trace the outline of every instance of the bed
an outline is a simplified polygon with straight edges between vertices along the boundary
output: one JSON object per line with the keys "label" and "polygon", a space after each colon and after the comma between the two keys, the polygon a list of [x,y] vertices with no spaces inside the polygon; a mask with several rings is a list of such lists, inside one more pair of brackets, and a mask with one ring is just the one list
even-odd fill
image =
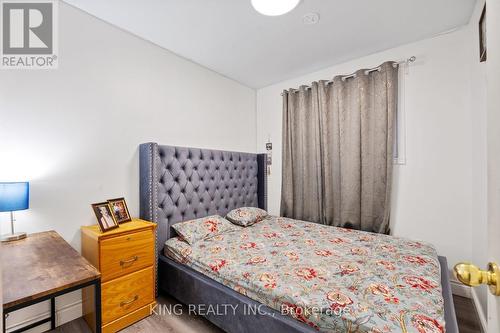
{"label": "bed", "polygon": [[[154,143],[140,145],[140,179],[141,217],[157,223],[158,291],[167,293],[198,311],[209,320],[227,332],[309,332],[324,331],[347,332],[374,330],[387,317],[399,313],[398,326],[381,327],[387,331],[420,332],[458,332],[451,294],[446,258],[436,256],[432,248],[424,244],[382,235],[375,235],[276,217],[267,218],[259,224],[226,234],[214,248],[241,248],[229,259],[234,264],[255,257],[257,265],[262,258],[252,243],[259,246],[269,254],[271,245],[281,241],[271,238],[282,236],[283,240],[292,239],[299,231],[314,237],[297,237],[292,243],[275,252],[290,261],[291,265],[265,271],[248,272],[259,276],[248,281],[257,280],[260,284],[254,289],[233,274],[243,273],[233,269],[222,275],[225,269],[215,256],[205,258],[202,254],[210,244],[204,244],[203,251],[198,248],[183,249],[184,242],[179,241],[171,226],[180,222],[212,215],[224,216],[232,209],[242,207],[258,207],[266,209],[266,174],[265,155],[202,149],[165,146]],[[342,311],[360,296],[349,290],[354,284],[347,284],[351,275],[360,277],[358,269],[377,274],[379,281],[358,281],[358,285],[367,299],[363,305],[372,304],[371,310],[358,306],[356,311]],[[278,283],[284,283],[291,290],[296,277],[304,280],[299,287],[303,289],[304,284],[315,291],[314,295],[327,295],[310,305],[306,298],[310,291],[298,296],[302,303],[276,292]],[[384,270],[396,269],[402,280],[424,291],[401,296],[400,292],[384,288]],[[395,268],[380,258],[380,249],[385,245],[388,252],[392,247],[408,249],[408,253],[399,254],[398,259],[409,261],[405,264],[397,263]],[[298,242],[311,247],[309,262],[314,254],[318,271],[308,269],[301,258],[296,259]],[[320,282],[325,275],[338,277],[338,289]],[[315,246],[321,236],[333,241],[329,247]],[[284,271],[283,267],[290,267],[291,280],[275,277]],[[241,233],[254,240],[239,244],[235,239],[241,239]],[[415,273],[430,275],[426,281],[415,280]],[[400,313],[406,306],[413,306],[411,313]],[[327,309],[343,312],[343,316],[333,315]],[[283,303],[289,305],[285,314],[281,313]],[[342,241],[357,243],[348,248]],[[309,306],[315,310],[311,313],[302,311]],[[418,271],[424,262],[427,270]],[[256,251],[250,258],[245,252]],[[370,243],[369,247],[358,242]],[[351,251],[349,258],[344,251]],[[371,259],[375,253],[379,259]],[[273,263],[272,268],[280,264]],[[298,266],[293,266],[294,259]]]}

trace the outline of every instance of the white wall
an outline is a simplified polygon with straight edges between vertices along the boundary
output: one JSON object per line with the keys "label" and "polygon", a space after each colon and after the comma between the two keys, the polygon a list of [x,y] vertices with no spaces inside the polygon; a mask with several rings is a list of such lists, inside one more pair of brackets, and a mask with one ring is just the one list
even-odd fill
{"label": "white wall", "polygon": [[[469,54],[470,56],[471,72],[470,85],[471,95],[470,106],[471,110],[470,115],[471,132],[478,134],[472,137],[474,147],[473,152],[472,161],[477,161],[480,163],[474,163],[471,170],[475,179],[476,185],[473,190],[472,204],[479,208],[473,217],[470,238],[471,246],[471,261],[482,268],[485,268],[488,261],[487,206],[487,146],[486,142],[487,116],[487,105],[486,101],[487,89],[486,70],[487,62],[479,62],[479,40],[478,25],[485,1],[486,0],[478,0],[468,28],[469,32],[469,38],[472,44]],[[481,287],[471,288],[472,295],[479,313],[483,326],[486,326],[487,300],[488,291],[487,286],[479,286]]]}
{"label": "white wall", "polygon": [[[500,120],[500,8],[500,1],[496,0],[487,0],[487,50],[488,54],[487,67],[487,146],[488,168],[488,240],[489,246],[488,250],[489,260],[493,262],[500,263],[500,244],[499,240],[500,230]],[[500,332],[500,297],[494,296],[488,292],[488,333]]]}
{"label": "white wall", "polygon": [[448,257],[450,268],[458,261],[471,259],[471,231],[479,216],[484,216],[484,171],[477,173],[485,169],[483,121],[484,115],[476,115],[483,111],[474,109],[471,99],[471,48],[477,51],[477,45],[472,43],[469,28],[465,27],[455,32],[382,52],[257,90],[257,150],[263,152],[269,134],[273,143],[273,159],[272,174],[269,179],[269,204],[271,213],[279,213],[281,173],[281,138],[282,90],[295,87],[321,79],[329,79],[338,74],[347,74],[361,68],[373,67],[389,60],[403,60],[413,55],[417,56],[417,62],[411,65],[409,75],[405,77],[406,89],[406,165],[395,165],[394,199],[392,213],[392,230],[395,235],[418,239],[433,243],[440,254]]}
{"label": "white wall", "polygon": [[[0,181],[27,180],[31,182],[31,196],[30,209],[17,214],[16,229],[32,232],[54,229],[76,248],[80,249],[80,226],[96,223],[90,204],[123,195],[127,200],[131,214],[137,217],[139,208],[138,144],[151,141],[167,144],[254,152],[256,139],[255,126],[255,91],[118,29],[62,2],[59,9],[60,15],[59,45],[60,61],[58,70],[16,71],[0,71]],[[0,214],[2,234],[8,232],[8,214]],[[73,303],[78,307],[79,298],[78,293],[59,303]],[[20,315],[9,318],[8,326],[25,318]]]}

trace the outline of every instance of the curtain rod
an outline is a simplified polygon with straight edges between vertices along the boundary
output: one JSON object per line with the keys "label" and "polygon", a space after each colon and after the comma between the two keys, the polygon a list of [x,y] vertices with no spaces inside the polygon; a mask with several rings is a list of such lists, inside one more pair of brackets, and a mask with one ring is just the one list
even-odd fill
{"label": "curtain rod", "polygon": [[[416,61],[416,56],[411,56],[411,57],[405,60],[393,63],[393,67],[395,68],[403,64],[407,64],[407,65]],[[378,66],[377,67],[366,69],[365,72],[366,75],[374,71],[380,71],[382,67]],[[344,81],[347,79],[356,77],[356,72],[341,77],[342,81]],[[306,91],[307,90],[311,89],[311,86],[302,85],[301,87],[304,87]],[[329,80],[326,84],[328,85],[333,83],[333,80]],[[301,90],[295,89],[291,91],[295,93],[300,91]],[[280,94],[282,95],[286,92],[289,92],[289,90],[284,90],[284,92]]]}

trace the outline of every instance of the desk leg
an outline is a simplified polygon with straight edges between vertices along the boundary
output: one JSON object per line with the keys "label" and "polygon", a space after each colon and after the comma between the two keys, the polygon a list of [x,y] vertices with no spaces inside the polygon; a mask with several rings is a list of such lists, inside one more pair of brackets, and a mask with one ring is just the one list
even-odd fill
{"label": "desk leg", "polygon": [[96,328],[95,332],[97,333],[101,333],[102,328],[101,305],[101,286],[100,279],[97,279],[94,285],[95,299],[95,322]]}
{"label": "desk leg", "polygon": [[7,332],[6,331],[6,319],[8,315],[8,313],[3,313],[2,315],[3,319],[2,317],[3,323],[2,329],[3,333]]}
{"label": "desk leg", "polygon": [[54,330],[56,326],[56,322],[55,305],[55,297],[54,297],[50,299],[50,314],[51,330]]}

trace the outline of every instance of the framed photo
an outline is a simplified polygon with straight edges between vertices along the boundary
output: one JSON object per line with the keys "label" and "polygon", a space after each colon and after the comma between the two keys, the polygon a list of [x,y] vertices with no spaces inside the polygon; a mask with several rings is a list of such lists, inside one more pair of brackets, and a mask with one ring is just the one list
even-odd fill
{"label": "framed photo", "polygon": [[98,203],[92,204],[92,207],[96,216],[101,232],[105,232],[112,229],[119,227],[119,226],[112,212],[111,205],[107,202]]}
{"label": "framed photo", "polygon": [[119,223],[123,223],[126,222],[131,221],[131,219],[125,199],[126,198],[119,198],[115,199],[111,199],[107,201],[110,205],[116,221]]}
{"label": "framed photo", "polygon": [[479,23],[479,31],[480,51],[480,62],[483,62],[487,60],[487,46],[486,41],[487,43],[486,32],[486,3],[485,5],[482,12]]}

